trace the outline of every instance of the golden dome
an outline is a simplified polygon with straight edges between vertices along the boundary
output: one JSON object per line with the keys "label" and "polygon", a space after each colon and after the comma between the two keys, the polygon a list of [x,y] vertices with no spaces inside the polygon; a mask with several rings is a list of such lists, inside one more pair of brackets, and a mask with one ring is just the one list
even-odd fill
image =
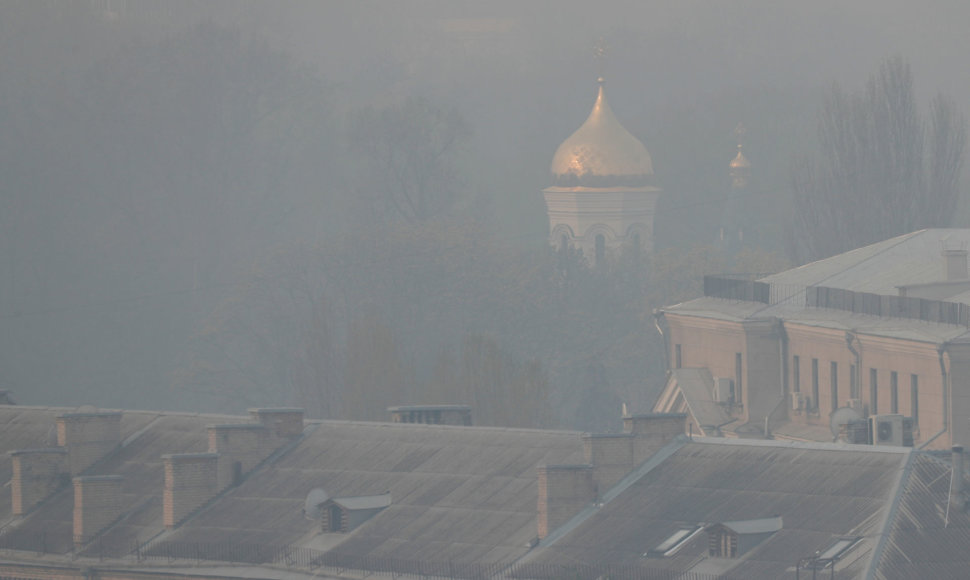
{"label": "golden dome", "polygon": [[619,123],[608,104],[604,92],[604,80],[600,78],[598,95],[591,112],[583,125],[561,144],[555,153],[551,166],[551,172],[557,185],[587,186],[644,185],[651,180],[653,173],[651,157],[643,144]]}
{"label": "golden dome", "polygon": [[739,143],[738,147],[738,151],[736,157],[730,162],[729,166],[731,170],[739,170],[750,169],[751,165],[750,163],[743,154],[741,149],[741,145]]}
{"label": "golden dome", "polygon": [[742,152],[742,146],[739,142],[737,156],[729,163],[729,174],[732,180],[732,187],[735,189],[742,189],[747,187],[751,165]]}

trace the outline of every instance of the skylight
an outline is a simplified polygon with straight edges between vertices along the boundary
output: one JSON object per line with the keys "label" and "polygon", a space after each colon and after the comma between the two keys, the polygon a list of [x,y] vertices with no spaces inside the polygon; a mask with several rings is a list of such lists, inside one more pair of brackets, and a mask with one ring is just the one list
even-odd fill
{"label": "skylight", "polygon": [[684,526],[679,529],[657,546],[643,556],[666,557],[674,554],[698,533],[703,530],[701,525],[693,525],[691,526]]}
{"label": "skylight", "polygon": [[861,538],[857,537],[842,537],[837,539],[824,550],[816,557],[817,567],[825,567],[837,560],[859,542]]}

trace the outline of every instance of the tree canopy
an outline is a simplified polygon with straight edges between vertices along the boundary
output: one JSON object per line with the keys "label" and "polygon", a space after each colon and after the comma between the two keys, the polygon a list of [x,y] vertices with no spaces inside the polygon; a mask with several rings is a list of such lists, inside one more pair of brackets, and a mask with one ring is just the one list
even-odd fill
{"label": "tree canopy", "polygon": [[801,262],[822,258],[921,228],[948,226],[958,204],[958,186],[966,140],[966,120],[941,93],[932,100],[928,116],[919,113],[910,65],[900,57],[887,58],[869,79],[863,91],[849,92],[835,84],[825,96],[818,119],[819,154],[794,164],[792,175],[794,194],[794,225],[790,250],[795,260]]}

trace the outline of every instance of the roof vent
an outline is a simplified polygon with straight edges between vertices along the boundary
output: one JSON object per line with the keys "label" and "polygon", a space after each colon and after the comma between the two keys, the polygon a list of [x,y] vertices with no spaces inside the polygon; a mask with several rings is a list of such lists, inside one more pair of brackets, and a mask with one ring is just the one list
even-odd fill
{"label": "roof vent", "polygon": [[330,499],[329,495],[321,488],[313,488],[308,494],[305,500],[304,511],[304,515],[307,519],[316,521],[321,519],[323,514],[322,508],[324,503]]}
{"label": "roof vent", "polygon": [[391,422],[398,423],[437,424],[467,426],[472,425],[471,408],[466,405],[414,405],[408,406],[388,407],[391,418]]}
{"label": "roof vent", "polygon": [[783,521],[780,515],[750,520],[729,521],[711,525],[706,528],[709,538],[709,553],[710,557],[729,558],[736,558],[755,547],[783,527]]}

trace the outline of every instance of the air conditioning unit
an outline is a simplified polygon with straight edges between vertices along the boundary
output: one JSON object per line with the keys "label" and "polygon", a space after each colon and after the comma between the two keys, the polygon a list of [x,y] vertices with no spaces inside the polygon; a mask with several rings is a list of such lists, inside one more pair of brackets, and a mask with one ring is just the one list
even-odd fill
{"label": "air conditioning unit", "polygon": [[799,392],[792,394],[792,411],[805,411],[811,408],[811,397],[804,393]]}
{"label": "air conditioning unit", "polygon": [[851,420],[841,425],[840,428],[839,439],[851,444],[869,444],[869,434],[868,423],[865,419]]}
{"label": "air conditioning unit", "polygon": [[734,383],[733,379],[727,378],[715,378],[714,395],[715,401],[725,404],[732,405],[734,402]]}
{"label": "air conditioning unit", "polygon": [[912,419],[896,414],[891,415],[878,415],[870,417],[870,425],[871,441],[873,445],[909,446],[913,446],[912,427]]}

